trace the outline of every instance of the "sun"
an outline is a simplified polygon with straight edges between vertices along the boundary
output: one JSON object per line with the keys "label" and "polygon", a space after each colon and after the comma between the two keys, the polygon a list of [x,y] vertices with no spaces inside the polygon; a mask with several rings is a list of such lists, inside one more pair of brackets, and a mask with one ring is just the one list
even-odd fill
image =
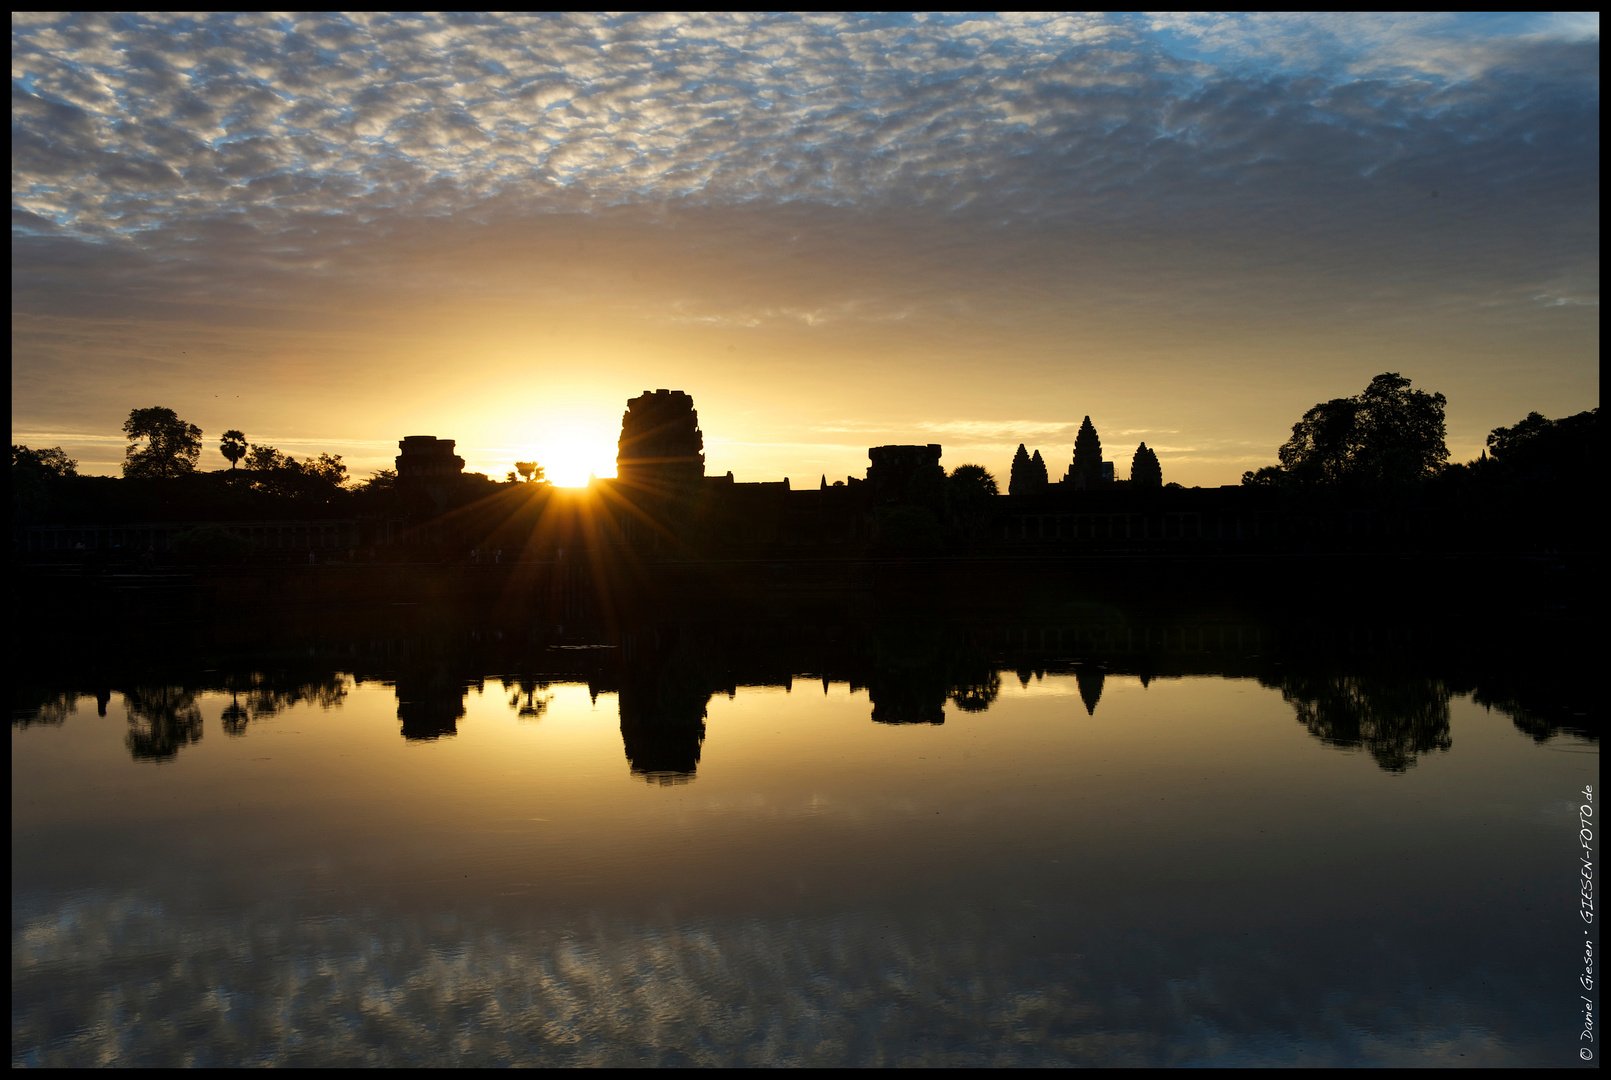
{"label": "sun", "polygon": [[533,458],[545,469],[545,479],[556,486],[569,487],[586,486],[590,476],[611,477],[615,476],[616,436],[614,431],[587,426],[581,423],[562,421],[556,424],[545,425],[539,438],[531,442]]}

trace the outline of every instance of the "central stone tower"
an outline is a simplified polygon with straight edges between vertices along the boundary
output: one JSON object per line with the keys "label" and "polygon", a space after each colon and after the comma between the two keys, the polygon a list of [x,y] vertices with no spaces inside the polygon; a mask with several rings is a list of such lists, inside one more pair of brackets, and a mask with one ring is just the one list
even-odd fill
{"label": "central stone tower", "polygon": [[[868,448],[870,462],[867,478],[879,502],[896,502],[905,499],[914,476],[923,471],[939,470],[943,447],[939,444],[909,445],[888,445]],[[943,481],[943,469],[940,474]]]}
{"label": "central stone tower", "polygon": [[465,463],[463,458],[455,454],[455,440],[438,438],[427,435],[406,436],[399,443],[400,454],[395,458],[398,488],[404,492],[424,492],[439,511],[446,507],[453,487],[462,475]]}
{"label": "central stone tower", "polygon": [[623,416],[617,461],[618,481],[644,490],[668,493],[697,486],[704,476],[703,438],[692,398],[685,392],[660,389],[630,400]]}

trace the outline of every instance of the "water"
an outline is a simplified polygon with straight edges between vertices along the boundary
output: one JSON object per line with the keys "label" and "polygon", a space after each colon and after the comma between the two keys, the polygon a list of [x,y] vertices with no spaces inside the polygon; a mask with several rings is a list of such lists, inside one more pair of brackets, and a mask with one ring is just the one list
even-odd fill
{"label": "water", "polygon": [[1355,653],[1274,648],[1268,629],[1130,628],[1124,649],[1075,628],[987,630],[904,624],[843,640],[797,631],[761,656],[758,630],[714,638],[665,626],[581,648],[484,629],[287,652],[197,658],[187,671],[135,664],[94,679],[44,678],[20,697],[12,728],[12,1054],[14,1064],[1493,1065],[1579,1063],[1578,804],[1597,776],[1597,741],[1532,702],[1382,640]]}

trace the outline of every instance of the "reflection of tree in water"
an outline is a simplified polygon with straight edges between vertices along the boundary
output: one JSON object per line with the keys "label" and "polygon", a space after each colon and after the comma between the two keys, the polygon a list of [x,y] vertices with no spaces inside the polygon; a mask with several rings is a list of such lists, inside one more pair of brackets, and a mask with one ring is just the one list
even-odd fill
{"label": "reflection of tree in water", "polygon": [[951,699],[960,710],[968,712],[985,712],[999,695],[1001,684],[999,673],[993,670],[987,669],[967,681],[959,683],[952,688]]}
{"label": "reflection of tree in water", "polygon": [[15,687],[13,693],[12,726],[23,729],[36,725],[62,725],[67,716],[77,712],[77,693],[72,691],[60,692],[41,691],[36,688]]}
{"label": "reflection of tree in water", "polygon": [[506,677],[501,680],[504,691],[511,692],[509,704],[521,719],[541,719],[552,696],[546,693],[551,683],[545,680],[538,680],[524,677],[516,679]]}
{"label": "reflection of tree in water", "polygon": [[1452,745],[1449,704],[1453,694],[1441,680],[1423,677],[1380,675],[1319,675],[1291,674],[1272,684],[1295,709],[1297,718],[1311,733],[1329,745],[1352,748],[1364,747],[1383,770],[1400,773],[1414,764],[1418,755],[1434,750],[1447,751]]}
{"label": "reflection of tree in water", "polygon": [[173,758],[183,746],[199,741],[202,736],[202,717],[195,700],[196,694],[183,688],[165,685],[152,687],[134,686],[123,691],[129,726],[125,742],[135,760],[164,760]]}
{"label": "reflection of tree in water", "polygon": [[1582,687],[1561,686],[1567,679],[1530,677],[1512,672],[1501,672],[1486,681],[1488,685],[1476,687],[1472,695],[1474,703],[1509,716],[1517,730],[1540,744],[1563,733],[1596,742],[1600,736],[1591,719],[1589,702],[1593,693]]}
{"label": "reflection of tree in water", "polygon": [[221,719],[223,730],[227,736],[236,737],[244,735],[248,723],[251,718],[247,709],[236,698],[222,710]]}
{"label": "reflection of tree in water", "polygon": [[230,736],[243,736],[250,721],[271,717],[299,703],[306,702],[317,704],[322,710],[342,706],[348,691],[347,677],[338,673],[327,673],[312,677],[260,671],[226,677],[225,688],[231,693],[232,701],[221,713],[223,730]]}
{"label": "reflection of tree in water", "polygon": [[1090,665],[1081,665],[1075,672],[1076,681],[1080,696],[1087,709],[1089,715],[1094,716],[1094,710],[1099,701],[1105,682],[1105,672],[1103,668]]}

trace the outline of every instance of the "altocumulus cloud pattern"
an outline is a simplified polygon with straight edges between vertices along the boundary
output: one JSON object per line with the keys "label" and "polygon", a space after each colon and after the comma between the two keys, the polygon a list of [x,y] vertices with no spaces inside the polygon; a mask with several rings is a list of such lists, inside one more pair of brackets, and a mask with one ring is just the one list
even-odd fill
{"label": "altocumulus cloud pattern", "polygon": [[158,16],[45,14],[13,17],[13,226],[89,238],[142,236],[157,246],[226,229],[309,235],[333,211],[441,215],[509,199],[532,211],[640,201],[798,200],[1119,219],[1165,206],[1186,217],[1227,212],[1277,218],[1294,204],[1329,206],[1342,226],[1362,180],[1426,184],[1421,163],[1504,189],[1519,141],[1533,147],[1529,170],[1567,189],[1593,177],[1582,150],[1597,138],[1598,21],[1413,16],[1184,18],[1090,16],[956,17],[771,16]]}

